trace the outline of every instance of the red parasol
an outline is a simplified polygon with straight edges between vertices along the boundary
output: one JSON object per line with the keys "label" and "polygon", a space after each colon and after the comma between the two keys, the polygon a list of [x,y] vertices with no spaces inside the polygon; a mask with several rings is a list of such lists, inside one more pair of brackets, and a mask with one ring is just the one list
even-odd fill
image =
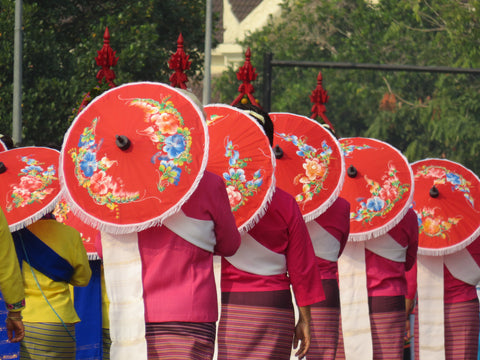
{"label": "red parasol", "polygon": [[274,125],[275,132],[274,143],[274,151],[277,157],[276,166],[276,177],[278,186],[295,197],[306,222],[313,220],[330,207],[338,196],[343,185],[345,173],[343,154],[336,138],[326,129],[317,122],[307,117],[289,113],[269,113]]}
{"label": "red parasol", "polygon": [[345,159],[347,174],[340,196],[348,200],[351,206],[350,223],[350,239],[354,241],[367,240],[385,234],[395,226],[404,216],[411,204],[413,198],[414,184],[412,170],[407,160],[399,150],[388,144],[377,139],[354,137],[356,138],[344,138],[339,140]]}
{"label": "red parasol", "polygon": [[255,119],[239,109],[226,105],[208,105],[204,107],[207,116],[207,121],[210,138],[209,157],[207,169],[223,177],[229,197],[231,206],[239,231],[248,231],[263,215],[275,189],[275,158],[267,137]]}
{"label": "red parasol", "polygon": [[65,136],[60,159],[60,178],[65,191],[65,197],[75,215],[92,227],[114,234],[124,234],[139,231],[160,223],[178,210],[195,189],[203,173],[207,160],[208,135],[202,111],[186,95],[170,86],[158,83],[142,82],[123,85],[112,89],[95,98],[76,118]]}
{"label": "red parasol", "polygon": [[95,245],[95,240],[98,233],[98,230],[88,225],[81,221],[78,217],[74,215],[65,199],[62,197],[53,210],[53,214],[58,222],[60,222],[70,226],[76,229],[80,234],[89,259],[90,260],[95,260],[99,259]]}
{"label": "red parasol", "polygon": [[422,255],[444,255],[456,252],[466,247],[480,235],[480,182],[478,177],[471,171],[460,164],[444,159],[425,159],[412,163],[415,182],[415,190],[413,206],[419,220],[419,244],[418,253]]}
{"label": "red parasol", "polygon": [[60,185],[58,177],[59,151],[44,147],[22,147],[0,152],[0,193],[4,195],[1,197],[0,204],[5,214],[11,232],[16,231],[36,221],[53,210],[60,195]]}

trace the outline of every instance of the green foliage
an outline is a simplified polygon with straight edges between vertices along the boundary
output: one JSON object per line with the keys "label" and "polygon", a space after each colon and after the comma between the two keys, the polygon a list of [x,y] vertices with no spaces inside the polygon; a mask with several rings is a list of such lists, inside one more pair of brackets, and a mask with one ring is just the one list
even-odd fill
{"label": "green foliage", "polygon": [[[202,79],[205,24],[205,5],[203,0],[149,0],[145,1],[109,0],[102,1],[90,0],[57,0],[41,1],[23,0],[23,95],[22,99],[23,125],[23,145],[60,144],[65,132],[70,125],[73,108],[77,108],[84,95],[97,85],[96,75],[100,68],[94,60],[103,45],[103,36],[107,26],[110,34],[110,45],[119,59],[114,69],[117,77],[114,82],[118,85],[134,81],[157,81],[169,83],[169,77],[173,71],[168,68],[168,60],[177,48],[178,35],[183,34],[185,51],[192,61],[191,69],[186,72],[189,78],[189,87]],[[0,133],[11,134],[13,79],[13,58],[15,2],[11,0],[0,0]]]}
{"label": "green foliage", "polygon": [[[248,35],[241,44],[245,48],[250,47],[252,54],[251,60],[259,75],[253,84],[257,91],[255,95],[263,102],[263,55],[272,51],[274,60],[339,62],[480,68],[480,0],[457,1],[447,0],[430,1],[420,0],[406,0],[402,1],[380,0],[375,3],[362,0],[283,0],[281,16],[274,18],[262,29]],[[461,163],[480,174],[480,130],[478,124],[480,120],[480,75],[471,75],[416,72],[274,67],[272,77],[271,110],[310,115],[311,102],[308,98],[315,87],[318,71],[322,71],[324,88],[328,91],[327,116],[333,123],[339,137],[361,136],[378,138],[397,147],[412,161],[430,157],[444,157]],[[230,69],[215,82],[215,88],[222,101],[230,102],[237,96],[239,81],[235,83],[234,70]]]}

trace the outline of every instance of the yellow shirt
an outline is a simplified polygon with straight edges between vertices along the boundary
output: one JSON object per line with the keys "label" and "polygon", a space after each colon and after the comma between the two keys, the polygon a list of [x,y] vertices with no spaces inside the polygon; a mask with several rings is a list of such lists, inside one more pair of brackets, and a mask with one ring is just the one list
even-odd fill
{"label": "yellow shirt", "polygon": [[[69,287],[69,283],[60,281],[54,281],[40,272],[32,268],[24,260],[22,271],[26,297],[26,309],[22,312],[25,322],[61,322],[55,313],[66,323],[76,323],[80,320],[74,308],[73,301]],[[78,231],[71,227],[53,220],[39,220],[27,228],[60,256],[71,264],[74,270],[73,274],[70,280],[70,284],[74,286],[87,286],[91,276],[91,271],[87,254]],[[50,304],[47,303],[46,298]]]}
{"label": "yellow shirt", "polygon": [[[22,301],[25,297],[22,278],[12,237],[8,227],[8,223],[2,210],[0,208],[0,287],[4,300],[8,304],[16,304]],[[23,306],[15,309],[16,310],[22,310]]]}

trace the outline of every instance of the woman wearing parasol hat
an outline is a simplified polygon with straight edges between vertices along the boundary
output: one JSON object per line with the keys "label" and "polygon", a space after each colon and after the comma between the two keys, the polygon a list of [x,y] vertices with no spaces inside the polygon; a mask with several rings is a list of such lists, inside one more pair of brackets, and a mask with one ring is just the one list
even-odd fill
{"label": "woman wearing parasol hat", "polygon": [[417,293],[416,315],[414,328],[415,350],[415,358],[424,360],[436,359],[477,359],[479,326],[478,309],[478,299],[476,287],[480,280],[480,182],[477,175],[460,164],[446,159],[425,159],[412,163],[415,181],[414,209],[418,217],[419,229],[419,248],[416,266],[411,272],[410,280]]}
{"label": "woman wearing parasol hat", "polygon": [[338,196],[343,185],[345,174],[344,160],[340,145],[331,131],[314,120],[300,115],[288,113],[270,113],[275,128],[276,170],[277,186],[288,192],[295,197],[307,226],[315,252],[318,272],[327,299],[311,305],[311,321],[312,339],[308,355],[308,359],[335,359],[339,336],[340,302],[337,275],[338,271],[337,262],[347,242],[350,225],[350,205],[347,200]]}
{"label": "woman wearing parasol hat", "polygon": [[25,330],[22,320],[21,312],[25,306],[25,295],[23,286],[23,282],[10,231],[4,213],[0,207],[0,246],[2,249],[0,257],[1,268],[0,275],[0,287],[6,307],[8,311],[6,322],[7,333],[9,341],[14,342],[18,342],[23,339]]}
{"label": "woman wearing parasol hat", "polygon": [[95,98],[77,117],[65,137],[61,160],[61,177],[66,189],[66,197],[74,213],[90,225],[100,230],[97,240],[97,251],[103,260],[106,290],[108,296],[109,333],[111,340],[110,356],[114,359],[134,359],[187,358],[210,359],[214,352],[215,328],[218,312],[213,263],[213,255],[231,256],[240,244],[240,238],[222,179],[205,170],[208,151],[208,135],[202,111],[185,93],[161,83],[141,82],[126,84],[112,89]]}
{"label": "woman wearing parasol hat", "polygon": [[413,175],[409,164],[405,157],[391,145],[375,139],[363,138],[342,138],[340,143],[344,151],[347,174],[340,196],[345,197],[350,203],[351,207],[349,240],[339,261],[339,278],[342,313],[342,330],[337,359],[399,359],[403,357],[404,338],[406,322],[405,299],[407,292],[405,272],[411,268],[415,262],[418,243],[418,227],[415,214],[410,207],[413,196]]}
{"label": "woman wearing parasol hat", "polygon": [[79,234],[76,230],[53,220],[49,214],[59,197],[60,189],[57,173],[59,154],[57,150],[44,147],[23,147],[0,153],[0,160],[5,166],[5,171],[0,174],[1,182],[5,196],[5,213],[14,242],[22,273],[27,306],[23,312],[25,328],[25,337],[20,345],[20,358],[35,359],[49,357],[75,358],[75,324],[80,320],[74,308],[69,286],[87,286],[91,273],[86,253]]}
{"label": "woman wearing parasol hat", "polygon": [[[301,358],[305,356],[310,346],[310,305],[325,299],[321,282],[315,267],[315,254],[300,210],[293,196],[277,187],[265,213],[252,228],[242,236],[242,244],[238,252],[232,257],[222,259],[221,285],[222,291],[222,309],[218,333],[218,359],[290,359],[292,343],[292,328],[295,348],[302,341],[296,355]],[[273,124],[268,114],[254,106],[238,106],[252,116],[264,130],[272,147],[273,141]],[[299,309],[299,320],[295,327],[291,288]],[[248,329],[243,325],[248,322]]]}

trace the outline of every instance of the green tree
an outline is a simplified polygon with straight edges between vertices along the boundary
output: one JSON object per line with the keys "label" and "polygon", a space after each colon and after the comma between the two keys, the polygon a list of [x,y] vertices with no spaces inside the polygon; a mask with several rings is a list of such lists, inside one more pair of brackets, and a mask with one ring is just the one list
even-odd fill
{"label": "green tree", "polygon": [[[190,86],[200,81],[203,67],[205,4],[204,0],[149,0],[145,1],[109,0],[100,2],[93,0],[54,0],[46,2],[23,0],[24,39],[23,54],[23,144],[61,144],[65,132],[70,125],[69,119],[84,94],[97,84],[95,76],[99,68],[94,60],[102,46],[104,32],[107,26],[111,35],[110,44],[119,59],[114,69],[117,77],[114,83],[119,84],[135,81],[156,81],[169,83],[168,79],[172,71],[168,67],[168,61],[172,53],[176,51],[178,35],[182,32],[186,52],[192,61],[191,69],[187,73]],[[13,78],[14,0],[0,0],[0,132],[11,134]]]}
{"label": "green tree", "polygon": [[[480,68],[480,20],[479,16],[480,0],[440,0],[433,2],[418,0],[395,1],[381,0],[377,2],[360,0],[284,0],[280,17],[272,18],[263,29],[249,34],[241,44],[252,51],[252,63],[260,74],[255,82],[256,94],[262,104],[263,58],[265,53],[272,52],[275,60],[296,60],[459,67]],[[337,135],[341,137],[362,136],[378,138],[397,147],[412,161],[430,157],[444,157],[461,163],[479,173],[480,167],[478,163],[480,140],[479,119],[480,75],[377,71],[274,67],[272,79],[272,111],[287,111],[309,116],[311,105],[309,96],[316,85],[316,78],[320,69],[323,76],[323,84],[330,96],[327,106],[327,115],[337,129]],[[230,69],[215,82],[216,94],[225,102],[231,102],[237,94],[238,83],[233,83],[234,69]]]}

